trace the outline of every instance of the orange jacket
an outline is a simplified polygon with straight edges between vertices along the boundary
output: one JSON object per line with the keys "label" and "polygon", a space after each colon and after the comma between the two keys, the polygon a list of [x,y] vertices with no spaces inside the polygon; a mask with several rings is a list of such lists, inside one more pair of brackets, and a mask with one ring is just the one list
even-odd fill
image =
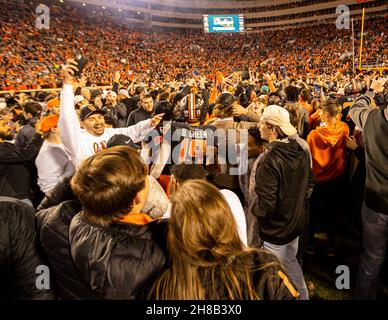
{"label": "orange jacket", "polygon": [[307,138],[307,143],[309,144],[313,161],[313,172],[317,183],[331,180],[341,175],[345,169],[346,145],[346,137],[349,136],[349,127],[343,122],[337,121],[334,127],[318,126],[316,129],[311,131]]}

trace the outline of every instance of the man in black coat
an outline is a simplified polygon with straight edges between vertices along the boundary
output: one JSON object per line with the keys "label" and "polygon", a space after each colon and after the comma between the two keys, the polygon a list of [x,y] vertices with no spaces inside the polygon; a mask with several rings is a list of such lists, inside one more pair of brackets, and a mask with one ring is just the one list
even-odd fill
{"label": "man in black coat", "polygon": [[[34,208],[16,199],[5,197],[0,197],[0,296],[0,300],[19,299],[55,299],[54,295],[51,289],[50,274],[48,267],[40,252],[38,239],[35,226]],[[46,278],[41,281],[38,278],[46,271]]]}
{"label": "man in black coat", "polygon": [[12,139],[11,128],[4,120],[0,120],[0,196],[4,196],[17,198],[31,205],[31,192],[33,168],[35,167],[34,160],[38,153],[43,141],[39,134],[35,134],[33,138],[24,148],[20,148],[9,142],[8,141]]}
{"label": "man in black coat", "polygon": [[295,284],[300,294],[300,299],[308,299],[308,294],[302,271],[296,257],[298,249],[298,240],[307,222],[306,200],[310,197],[314,183],[311,167],[311,155],[307,143],[298,137],[296,130],[291,124],[288,112],[280,106],[272,105],[264,109],[260,124],[261,137],[269,142],[268,150],[259,156],[253,167],[250,182],[250,190],[254,194],[254,198],[251,202],[251,213],[258,218],[259,235],[263,246],[277,257],[284,265],[291,279]]}
{"label": "man in black coat", "polygon": [[36,132],[35,130],[35,126],[39,119],[40,114],[42,111],[42,106],[37,102],[32,101],[26,102],[23,106],[23,116],[26,121],[27,122],[25,126],[21,127],[16,137],[15,141],[15,145],[20,148],[24,148],[34,137]]}
{"label": "man in black coat", "polygon": [[[366,177],[364,202],[362,208],[363,242],[363,247],[364,251],[361,258],[354,295],[355,299],[376,299],[379,274],[386,256],[388,239],[388,147],[387,143],[388,135],[388,80],[381,79],[373,81],[369,90],[363,95],[357,98],[350,109],[349,114],[351,118],[362,131],[365,143]],[[374,99],[379,108],[371,108]]]}
{"label": "man in black coat", "polygon": [[[62,182],[55,187],[46,197],[40,206],[41,209],[36,215],[38,229],[40,236],[40,240],[43,251],[49,263],[55,285],[57,295],[62,299],[69,300],[92,299],[98,299],[98,297],[84,280],[74,263],[71,255],[68,236],[70,223],[74,216],[82,210],[80,202],[76,199],[74,195],[71,195],[67,186],[69,182],[69,178],[65,178]],[[75,198],[72,200],[67,200],[70,198]]]}
{"label": "man in black coat", "polygon": [[140,103],[139,101],[140,106],[128,116],[127,126],[131,126],[136,124],[144,120],[151,119],[154,111],[154,107],[153,100],[152,96],[149,94],[144,94],[140,96]]}

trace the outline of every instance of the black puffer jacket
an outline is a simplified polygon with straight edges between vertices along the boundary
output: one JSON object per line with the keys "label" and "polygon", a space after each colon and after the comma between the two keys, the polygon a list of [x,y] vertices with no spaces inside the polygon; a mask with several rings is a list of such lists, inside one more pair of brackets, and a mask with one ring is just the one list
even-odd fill
{"label": "black puffer jacket", "polygon": [[35,223],[34,212],[33,208],[18,200],[6,197],[0,197],[0,300],[7,299],[55,299],[51,289],[38,289],[36,284],[37,277],[42,274],[37,271],[37,267],[41,265],[47,265],[42,257],[39,246]]}
{"label": "black puffer jacket", "polygon": [[[50,192],[45,195],[45,197],[39,205],[37,209],[38,211],[50,208],[58,205],[65,201],[70,200],[77,200],[77,198],[74,194],[70,186],[70,182],[72,177],[63,177],[58,183]],[[80,210],[77,211],[81,211],[81,208]]]}
{"label": "black puffer jacket", "polygon": [[143,225],[137,225],[125,223],[114,223],[109,227],[102,227],[91,222],[80,213],[75,216],[71,223],[69,233],[72,257],[78,270],[94,292],[102,298],[111,299],[135,299],[141,290],[150,285],[166,266],[167,258],[166,240],[167,222],[162,220],[153,222]]}
{"label": "black puffer jacket", "polygon": [[264,157],[257,169],[256,174],[256,182],[255,191],[258,197],[258,201],[252,206],[252,214],[258,217],[259,233],[261,239],[270,243],[278,245],[286,244],[290,242],[300,235],[307,221],[306,202],[310,196],[315,182],[312,173],[310,165],[310,156],[307,151],[303,150],[296,140],[290,140],[289,143],[275,141],[269,144],[269,150],[263,155]]}
{"label": "black puffer jacket", "polygon": [[76,200],[71,200],[61,203],[60,205],[39,211],[36,215],[41,245],[49,263],[58,296],[62,299],[70,300],[77,299],[96,299],[98,298],[83,279],[76,267],[71,256],[69,238],[69,228],[71,220],[76,214],[82,210],[81,204]]}
{"label": "black puffer jacket", "polygon": [[42,248],[49,262],[58,296],[62,299],[70,300],[79,299],[96,299],[98,298],[82,278],[74,263],[71,255],[69,239],[69,228],[71,220],[76,214],[82,210],[81,204],[73,193],[69,184],[71,177],[66,177],[59,181],[55,188],[48,193],[41,203],[38,208],[39,212],[36,215],[38,229]]}

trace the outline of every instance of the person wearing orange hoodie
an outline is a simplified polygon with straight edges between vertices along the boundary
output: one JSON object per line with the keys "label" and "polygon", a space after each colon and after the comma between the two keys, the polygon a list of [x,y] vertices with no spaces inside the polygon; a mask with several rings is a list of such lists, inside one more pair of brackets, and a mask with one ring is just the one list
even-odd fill
{"label": "person wearing orange hoodie", "polygon": [[335,254],[335,233],[338,208],[337,204],[341,193],[342,179],[346,164],[346,141],[349,135],[349,127],[343,122],[338,120],[337,116],[340,111],[340,107],[335,99],[328,99],[321,103],[322,110],[321,114],[322,124],[310,132],[307,138],[307,142],[310,147],[313,163],[313,173],[316,180],[316,185],[311,200],[311,216],[308,254],[314,252],[314,237],[315,225],[321,214],[325,219],[327,230],[327,255],[331,256]]}

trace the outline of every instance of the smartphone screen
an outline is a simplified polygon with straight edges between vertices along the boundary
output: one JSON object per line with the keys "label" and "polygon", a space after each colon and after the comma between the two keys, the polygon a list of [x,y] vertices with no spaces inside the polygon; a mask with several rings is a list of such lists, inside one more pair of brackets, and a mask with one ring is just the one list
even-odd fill
{"label": "smartphone screen", "polygon": [[314,89],[316,96],[320,95],[320,90],[321,92],[320,87],[320,86],[316,84],[314,85]]}

